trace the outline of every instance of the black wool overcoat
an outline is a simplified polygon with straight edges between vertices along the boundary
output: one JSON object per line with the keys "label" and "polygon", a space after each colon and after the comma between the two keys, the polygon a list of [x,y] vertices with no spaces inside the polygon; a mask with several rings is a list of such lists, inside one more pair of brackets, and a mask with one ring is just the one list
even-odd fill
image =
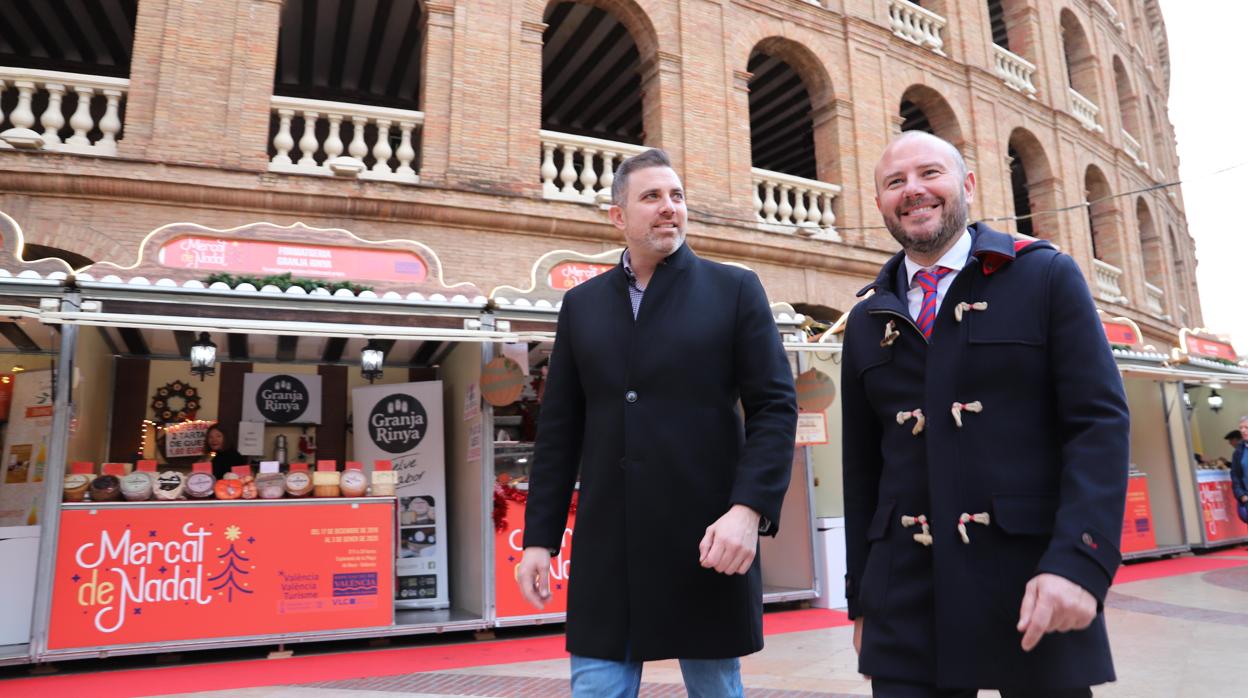
{"label": "black wool overcoat", "polygon": [[[845,505],[850,616],[865,618],[859,669],[872,677],[931,683],[943,688],[1073,688],[1113,681],[1114,675],[1103,613],[1085,630],[1045,636],[1031,653],[1023,653],[1016,627],[1025,585],[1038,572],[1054,573],[1081,585],[1102,604],[1117,567],[1128,470],[1129,420],[1122,384],[1084,279],[1074,261],[1044,241],[1020,242],[981,223],[971,227],[973,242],[970,260],[953,282],[938,312],[930,344],[912,323],[905,300],[906,276],[902,253],[890,260],[868,290],[876,292],[853,309],[846,328],[842,369]],[[930,548],[915,539],[922,526],[905,526],[902,517],[926,516],[932,538]],[[956,528],[963,514],[980,515],[987,523],[966,522],[967,544]],[[983,411],[960,410],[961,428],[956,424],[953,405],[978,402]],[[910,413],[917,409],[924,415],[925,427],[915,435],[916,418]],[[899,334],[888,342],[889,323]]]}
{"label": "black wool overcoat", "polygon": [[580,477],[567,615],[567,649],[573,654],[606,659],[721,658],[741,656],[762,649],[761,580],[758,558],[747,574],[730,576],[700,567],[698,546],[706,528],[738,502],[756,510],[777,529],[792,466],[797,412],[793,376],[762,286],[752,271],[699,259],[685,244],[657,267],[634,320],[622,264],[568,292],[564,298],[542,406],[525,520],[524,546],[559,547],[574,483]]}

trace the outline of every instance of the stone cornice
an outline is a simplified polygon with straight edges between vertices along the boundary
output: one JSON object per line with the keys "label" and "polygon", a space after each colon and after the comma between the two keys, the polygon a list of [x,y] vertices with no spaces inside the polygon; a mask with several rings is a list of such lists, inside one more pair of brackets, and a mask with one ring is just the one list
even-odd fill
{"label": "stone cornice", "polygon": [[[254,212],[258,215],[279,214],[378,221],[392,223],[420,223],[532,236],[618,243],[618,232],[605,221],[578,220],[565,214],[585,209],[579,205],[543,202],[551,211],[541,214],[500,210],[496,207],[479,208],[374,198],[309,192],[269,191],[176,182],[156,179],[138,179],[58,173],[26,172],[7,181],[0,193],[108,200]],[[698,230],[696,226],[689,233],[699,252],[708,256],[872,278],[890,254],[876,250],[777,236],[774,241],[757,239],[764,234],[751,231],[737,239]],[[717,232],[736,227],[706,222],[702,223]]]}

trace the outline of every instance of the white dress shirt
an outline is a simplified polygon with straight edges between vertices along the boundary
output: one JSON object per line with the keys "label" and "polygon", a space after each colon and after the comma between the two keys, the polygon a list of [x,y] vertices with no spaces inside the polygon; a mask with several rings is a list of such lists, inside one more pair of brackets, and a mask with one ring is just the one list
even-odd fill
{"label": "white dress shirt", "polygon": [[972,244],[972,237],[968,229],[958,240],[935,264],[929,267],[921,267],[908,256],[904,259],[909,287],[907,295],[909,313],[916,322],[921,309],[924,292],[922,288],[913,278],[920,270],[931,270],[937,267],[946,267],[952,270],[939,280],[937,287],[936,312],[938,314],[947,292],[956,277],[968,262]]}

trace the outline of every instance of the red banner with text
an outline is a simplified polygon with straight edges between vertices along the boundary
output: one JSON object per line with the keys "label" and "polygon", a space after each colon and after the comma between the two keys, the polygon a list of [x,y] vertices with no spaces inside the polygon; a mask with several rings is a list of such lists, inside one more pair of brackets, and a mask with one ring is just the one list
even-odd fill
{"label": "red banner with text", "polygon": [[165,505],[65,510],[62,515],[54,581],[49,650],[386,626],[393,624],[394,501],[383,500],[376,503],[195,505]]}
{"label": "red banner with text", "polygon": [[549,613],[565,613],[567,609],[567,589],[571,566],[571,551],[575,514],[569,514],[559,555],[550,560],[550,586],[551,596],[544,608],[540,610],[530,605],[520,593],[516,579],[516,570],[523,554],[523,534],[525,507],[524,502],[508,501],[502,530],[495,529],[495,598],[497,618],[518,617]]}
{"label": "red banner with text", "polygon": [[1128,484],[1120,550],[1124,553],[1142,552],[1157,549],[1149,498],[1147,474],[1131,474]]}
{"label": "red banner with text", "polygon": [[1235,511],[1235,504],[1229,470],[1197,470],[1197,477],[1204,528],[1207,542],[1213,543],[1248,537],[1248,526],[1239,519]]}

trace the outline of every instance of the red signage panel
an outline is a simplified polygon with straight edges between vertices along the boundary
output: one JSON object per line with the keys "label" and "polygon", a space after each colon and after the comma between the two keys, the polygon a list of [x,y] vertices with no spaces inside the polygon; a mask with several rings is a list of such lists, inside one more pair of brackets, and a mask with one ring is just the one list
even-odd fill
{"label": "red signage panel", "polygon": [[1138,344],[1141,340],[1134,326],[1128,323],[1103,320],[1102,323],[1108,342],[1113,345],[1121,345],[1133,347]]}
{"label": "red signage panel", "polygon": [[612,269],[614,265],[608,264],[572,261],[556,264],[549,272],[547,282],[551,289],[564,291],[572,288]]}
{"label": "red signage panel", "polygon": [[1146,475],[1140,474],[1129,477],[1120,549],[1122,553],[1129,553],[1153,550],[1157,548],[1148,491],[1148,479]]}
{"label": "red signage panel", "polygon": [[219,272],[262,274],[267,275],[289,273],[295,276],[360,281],[379,281],[421,283],[427,278],[429,269],[427,262],[414,252],[394,249],[371,249],[283,242],[250,241],[191,235],[177,238],[163,245],[158,252],[158,263],[170,268]]}
{"label": "red signage panel", "polygon": [[161,505],[131,508],[76,508],[63,511],[58,544],[48,649],[90,648],[131,644],[387,626],[393,624],[394,503],[365,504],[338,503],[318,504]]}
{"label": "red signage panel", "polygon": [[1225,470],[1197,470],[1197,477],[1204,528],[1207,542],[1211,543],[1248,537],[1248,524],[1243,523],[1236,514],[1236,508],[1229,471]]}
{"label": "red signage panel", "polygon": [[550,596],[544,609],[539,610],[530,605],[521,595],[517,582],[517,569],[523,553],[523,541],[524,519],[526,506],[524,502],[508,501],[502,529],[495,528],[495,580],[496,610],[498,618],[519,617],[547,613],[565,613],[567,609],[567,591],[571,565],[571,551],[575,514],[569,514],[559,555],[550,560]]}
{"label": "red signage panel", "polygon": [[1188,354],[1205,358],[1226,360],[1234,363],[1238,361],[1238,357],[1232,345],[1228,343],[1217,340],[1195,336],[1191,334],[1185,334],[1185,348]]}

